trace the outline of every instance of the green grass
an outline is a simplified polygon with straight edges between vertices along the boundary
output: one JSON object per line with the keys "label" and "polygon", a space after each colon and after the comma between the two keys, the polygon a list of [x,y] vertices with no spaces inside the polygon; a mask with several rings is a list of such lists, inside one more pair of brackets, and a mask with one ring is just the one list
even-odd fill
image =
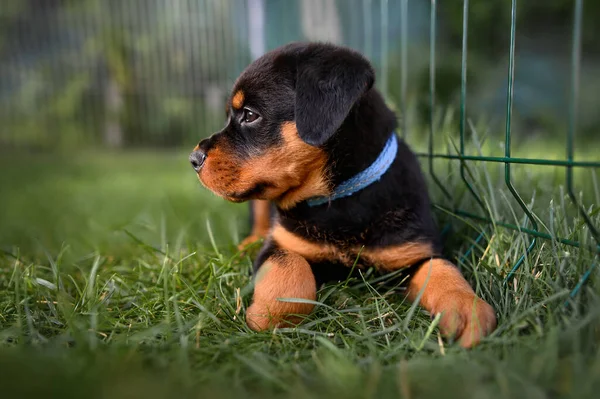
{"label": "green grass", "polygon": [[[317,309],[297,328],[257,334],[247,329],[243,317],[251,297],[251,259],[236,252],[235,246],[246,230],[246,206],[225,203],[200,187],[187,163],[186,153],[85,153],[67,157],[31,155],[3,156],[0,160],[0,354],[1,397],[145,397],[315,397],[496,398],[595,397],[600,389],[600,298],[596,287],[597,273],[575,298],[569,300],[569,292],[595,259],[593,253],[541,240],[514,279],[505,287],[502,279],[525,250],[529,240],[524,235],[492,226],[485,229],[486,239],[464,261],[461,268],[479,294],[497,309],[499,329],[474,350],[466,351],[441,339],[429,315],[405,302],[400,291],[385,288],[368,271],[362,278],[325,286],[319,292]],[[561,188],[563,172],[550,168],[515,167],[516,184],[547,230],[589,244],[593,242]],[[508,222],[524,223],[523,216],[503,185],[500,164],[485,169],[481,165],[471,168],[477,190],[494,212]],[[439,226],[451,226],[447,238],[447,254],[456,259],[469,248],[481,226],[438,211]],[[462,209],[478,211],[459,176],[458,169],[439,162],[436,169]],[[578,178],[588,204],[600,203],[594,192],[592,174]],[[594,222],[600,226],[600,215],[592,208]],[[433,186],[435,200],[445,201]]]}

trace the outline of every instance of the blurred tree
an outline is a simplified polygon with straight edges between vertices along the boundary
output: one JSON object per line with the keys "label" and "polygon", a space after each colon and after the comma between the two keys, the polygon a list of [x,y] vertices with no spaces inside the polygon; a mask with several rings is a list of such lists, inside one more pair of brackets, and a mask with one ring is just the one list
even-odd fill
{"label": "blurred tree", "polygon": [[122,123],[123,119],[124,93],[130,93],[134,85],[131,50],[128,44],[128,38],[124,32],[112,23],[118,11],[116,0],[108,0],[103,4],[108,5],[105,12],[109,15],[109,22],[103,28],[100,50],[105,62],[108,74],[103,89],[103,94],[105,105],[105,120],[103,132],[103,142],[110,147],[121,147],[125,141]]}

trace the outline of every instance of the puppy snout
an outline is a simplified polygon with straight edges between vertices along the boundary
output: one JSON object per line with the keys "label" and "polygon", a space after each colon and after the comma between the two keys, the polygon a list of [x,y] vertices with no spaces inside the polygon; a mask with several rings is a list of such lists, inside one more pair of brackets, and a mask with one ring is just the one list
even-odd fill
{"label": "puppy snout", "polygon": [[190,162],[194,170],[195,170],[197,174],[201,169],[206,159],[206,153],[201,150],[195,150],[190,154],[189,159]]}

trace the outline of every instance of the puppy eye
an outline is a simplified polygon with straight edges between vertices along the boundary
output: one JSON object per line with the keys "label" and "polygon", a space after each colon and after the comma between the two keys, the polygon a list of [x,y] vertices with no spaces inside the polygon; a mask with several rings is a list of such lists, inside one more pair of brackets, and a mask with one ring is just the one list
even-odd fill
{"label": "puppy eye", "polygon": [[255,121],[259,118],[259,115],[256,113],[248,109],[244,109],[243,120],[246,123],[251,123]]}

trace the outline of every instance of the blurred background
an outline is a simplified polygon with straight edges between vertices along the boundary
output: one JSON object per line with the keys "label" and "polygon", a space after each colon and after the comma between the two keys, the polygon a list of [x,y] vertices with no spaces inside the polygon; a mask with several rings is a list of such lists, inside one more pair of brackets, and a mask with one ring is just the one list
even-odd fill
{"label": "blurred background", "polygon": [[[222,126],[225,99],[235,78],[248,63],[266,51],[294,40],[323,40],[347,45],[364,53],[377,67],[378,85],[392,105],[403,106],[410,125],[424,125],[428,122],[430,0],[3,0],[0,15],[0,151],[69,149],[84,147],[192,147],[198,140]],[[518,1],[517,14],[515,109],[514,123],[516,134],[562,137],[567,125],[571,67],[570,60],[573,23],[573,0],[548,0],[542,2]],[[505,0],[472,1],[468,14],[468,118],[485,119],[491,131],[504,129],[510,14],[510,3]],[[463,0],[445,0],[437,3],[436,48],[436,85],[438,106],[455,108],[459,105]],[[600,28],[594,19],[600,15],[600,2],[586,1],[583,25],[583,50],[578,135],[595,135],[600,125],[599,101],[600,83]],[[408,57],[405,65],[400,61],[403,50]]]}
{"label": "blurred background", "polygon": [[[61,254],[66,245],[80,255],[104,249],[115,255],[132,237],[163,249],[168,242],[190,241],[211,247],[238,242],[246,231],[245,206],[228,204],[202,189],[190,167],[186,156],[198,141],[223,127],[226,98],[236,77],[253,59],[278,46],[297,40],[328,41],[356,48],[371,60],[377,71],[377,85],[399,117],[401,129],[412,147],[426,156],[430,131],[435,140],[434,152],[456,154],[459,146],[463,16],[463,0],[402,0],[2,0],[0,16],[0,248],[9,253]],[[573,72],[571,65],[575,0],[522,1],[517,1],[514,101],[512,119],[512,157],[565,160],[569,127]],[[504,157],[511,1],[487,0],[468,3],[465,154]],[[600,1],[585,1],[581,28],[582,48],[574,143],[575,160],[599,160],[600,96]],[[524,201],[541,212],[535,215],[548,221],[548,202],[560,200],[564,209],[565,168],[513,164],[515,182]],[[494,217],[520,225],[526,223],[521,208],[506,191],[503,163],[474,162],[468,172],[475,189],[494,212]],[[457,161],[434,159],[438,176],[431,188],[434,201],[452,208],[472,209],[475,203],[459,173]],[[575,190],[582,190],[586,206],[600,203],[597,168],[575,168]],[[429,78],[435,78],[435,106],[431,110]]]}

